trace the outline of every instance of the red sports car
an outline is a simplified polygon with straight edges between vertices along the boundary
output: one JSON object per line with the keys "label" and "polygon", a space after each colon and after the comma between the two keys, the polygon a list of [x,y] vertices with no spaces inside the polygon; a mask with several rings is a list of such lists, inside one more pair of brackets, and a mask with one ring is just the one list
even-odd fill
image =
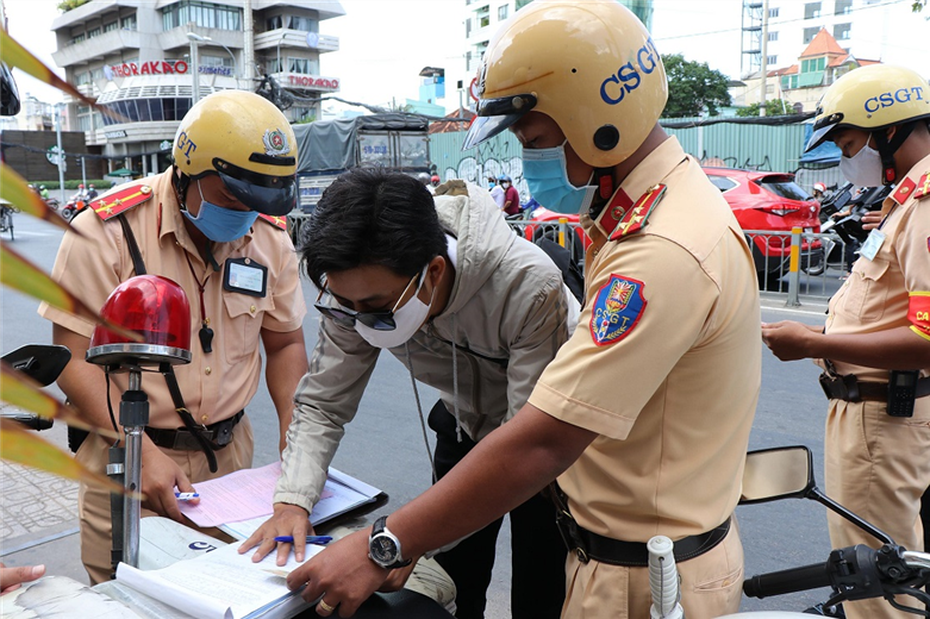
{"label": "red sports car", "polygon": [[[820,233],[819,203],[794,182],[794,174],[711,167],[704,167],[705,171],[713,184],[720,189],[746,235],[751,247],[760,283],[777,286],[781,277],[787,273],[791,242],[790,233],[793,227],[800,227],[805,232]],[[578,215],[561,215],[541,206],[533,210],[524,229],[525,237],[534,241],[543,236],[557,240],[559,217],[566,217],[570,225],[574,226],[574,235],[565,240],[576,259],[581,259],[590,241],[578,225]],[[805,269],[823,259],[819,241],[811,241],[802,238],[801,257],[801,268]]]}

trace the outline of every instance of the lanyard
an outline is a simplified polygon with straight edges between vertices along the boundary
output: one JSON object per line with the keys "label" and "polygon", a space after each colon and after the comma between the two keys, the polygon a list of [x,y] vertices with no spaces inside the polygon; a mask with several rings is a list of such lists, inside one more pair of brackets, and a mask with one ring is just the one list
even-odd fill
{"label": "lanyard", "polygon": [[184,253],[190,272],[199,290],[200,311],[201,319],[201,327],[198,333],[201,345],[204,353],[212,353],[212,340],[214,336],[214,331],[209,327],[210,321],[205,315],[205,308],[204,295],[205,285],[211,275],[210,271],[201,283],[194,270],[186,250]]}

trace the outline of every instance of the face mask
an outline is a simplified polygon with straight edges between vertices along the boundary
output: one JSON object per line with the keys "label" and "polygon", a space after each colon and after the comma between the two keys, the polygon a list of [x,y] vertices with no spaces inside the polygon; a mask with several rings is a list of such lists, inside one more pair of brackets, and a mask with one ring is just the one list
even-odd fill
{"label": "face mask", "polygon": [[199,180],[197,184],[201,199],[199,214],[195,218],[185,209],[183,213],[206,237],[215,242],[229,242],[242,237],[247,233],[258,217],[258,213],[254,211],[240,211],[224,208],[209,202],[204,199]]}
{"label": "face mask", "polygon": [[357,321],[354,326],[359,335],[370,344],[378,348],[391,348],[399,346],[407,342],[426,321],[432,304],[435,286],[431,295],[429,304],[424,304],[417,296],[425,281],[428,264],[421,274],[419,284],[411,299],[401,307],[393,311],[395,327],[392,331],[376,330]]}
{"label": "face mask", "polygon": [[883,167],[880,154],[867,143],[852,157],[841,157],[839,169],[842,176],[855,185],[865,187],[877,187],[883,185],[882,178]]}
{"label": "face mask", "polygon": [[570,214],[579,213],[589,208],[597,189],[594,185],[578,188],[571,184],[568,178],[563,144],[553,148],[523,149],[523,175],[529,187],[532,197],[544,207],[554,212]]}

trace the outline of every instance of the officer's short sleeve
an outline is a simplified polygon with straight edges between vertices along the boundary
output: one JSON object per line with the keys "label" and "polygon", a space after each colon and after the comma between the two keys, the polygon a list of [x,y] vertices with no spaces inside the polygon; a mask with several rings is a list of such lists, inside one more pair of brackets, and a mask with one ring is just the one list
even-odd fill
{"label": "officer's short sleeve", "polygon": [[574,333],[542,375],[528,401],[553,417],[614,439],[626,439],[639,413],[656,392],[680,358],[700,340],[719,290],[693,256],[678,245],[657,236],[644,235],[617,244],[609,243],[601,250],[611,252],[594,263],[588,277],[587,300]]}
{"label": "officer's short sleeve", "polygon": [[274,304],[273,310],[264,313],[262,327],[280,333],[287,333],[300,328],[307,311],[302,289],[299,278],[299,270],[297,257],[293,244],[287,234],[276,232],[279,254],[278,265],[274,280],[274,289],[269,291],[273,298]]}
{"label": "officer's short sleeve", "polygon": [[900,225],[902,230],[895,238],[895,250],[899,259],[908,295],[908,317],[913,331],[930,341],[930,196],[911,205]]}
{"label": "officer's short sleeve", "polygon": [[[51,275],[53,280],[59,283],[86,304],[91,311],[99,311],[110,294],[122,280],[121,271],[123,267],[120,249],[122,238],[119,225],[108,225],[88,209],[73,219],[70,225],[82,234],[80,236],[68,230],[63,237]],[[95,323],[42,302],[38,310],[39,314],[54,323],[88,338],[93,334]]]}

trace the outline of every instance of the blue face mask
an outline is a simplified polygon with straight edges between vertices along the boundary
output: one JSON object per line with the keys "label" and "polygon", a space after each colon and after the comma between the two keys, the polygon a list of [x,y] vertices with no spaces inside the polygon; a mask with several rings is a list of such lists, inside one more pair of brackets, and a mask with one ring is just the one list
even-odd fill
{"label": "blue face mask", "polygon": [[578,189],[568,181],[564,148],[564,144],[551,148],[523,149],[523,175],[529,187],[532,197],[544,207],[554,212],[570,214],[579,213],[589,208],[597,187],[589,185]]}
{"label": "blue face mask", "polygon": [[208,238],[215,242],[229,242],[243,237],[249,230],[259,215],[256,211],[240,211],[224,208],[205,200],[198,180],[197,186],[201,197],[201,203],[198,215],[194,217],[187,210],[183,211],[185,216]]}

